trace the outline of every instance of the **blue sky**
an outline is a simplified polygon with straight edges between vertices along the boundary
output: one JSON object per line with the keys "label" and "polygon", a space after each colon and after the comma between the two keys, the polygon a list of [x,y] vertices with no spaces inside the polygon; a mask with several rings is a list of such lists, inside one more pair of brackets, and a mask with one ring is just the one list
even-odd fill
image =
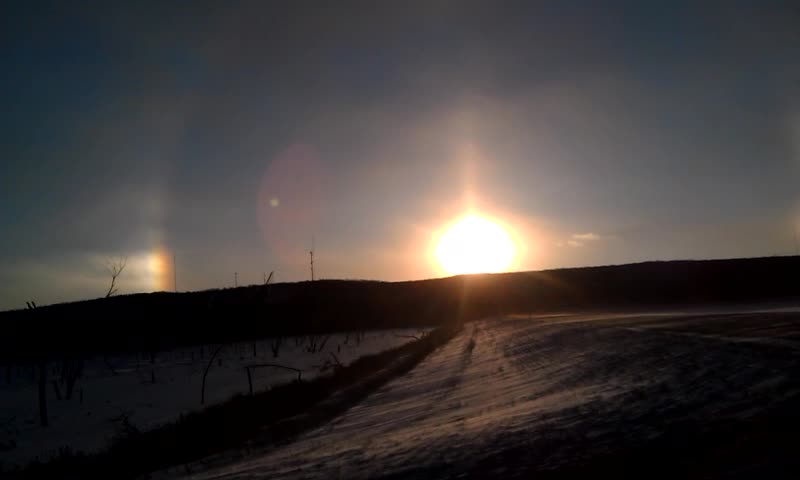
{"label": "blue sky", "polygon": [[791,2],[726,2],[719,4],[636,2],[204,2],[6,2],[0,28],[0,96],[0,308],[94,297],[107,290],[106,259],[126,255],[130,263],[119,284],[121,293],[172,289],[171,258],[177,257],[180,290],[232,286],[235,271],[241,283],[257,283],[272,269],[283,282],[308,278],[307,252],[314,237],[319,275],[326,278],[414,279],[442,275],[428,255],[435,232],[471,207],[506,224],[525,248],[514,268],[523,270],[661,259],[738,257],[794,253],[793,229],[800,227],[800,17]]}

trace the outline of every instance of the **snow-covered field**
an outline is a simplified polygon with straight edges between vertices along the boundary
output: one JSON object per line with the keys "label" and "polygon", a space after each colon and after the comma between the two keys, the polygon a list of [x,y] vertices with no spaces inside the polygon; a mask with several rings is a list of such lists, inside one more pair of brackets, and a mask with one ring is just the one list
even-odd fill
{"label": "snow-covered field", "polygon": [[800,460],[774,436],[775,415],[800,407],[800,314],[774,312],[753,314],[565,315],[542,318],[514,317],[474,323],[404,376],[393,381],[331,423],[307,433],[288,445],[253,451],[245,458],[221,455],[159,473],[160,478],[187,477],[196,479],[293,478],[461,478],[465,477],[528,478],[533,473],[551,473],[623,454],[621,464],[654,460],[646,466],[654,475],[685,467],[698,477],[704,467],[719,475],[742,473],[742,468],[765,467]]}
{"label": "snow-covered field", "polygon": [[[56,388],[50,380],[47,385],[49,427],[40,426],[37,382],[32,365],[14,366],[3,370],[0,380],[0,469],[23,464],[35,458],[46,459],[63,447],[89,452],[101,448],[127,425],[143,431],[173,420],[182,414],[202,408],[200,398],[203,373],[218,345],[207,345],[157,352],[152,356],[148,353],[95,357],[86,362],[83,375],[76,384],[72,400],[64,399],[64,386],[59,384],[62,400],[57,399]],[[303,379],[313,378],[336,361],[346,364],[361,356],[391,348],[412,340],[410,336],[419,334],[419,330],[387,330],[325,336],[283,338],[276,358],[272,349],[276,344],[274,338],[255,341],[255,357],[253,342],[225,344],[212,363],[206,379],[205,406],[226,400],[236,394],[249,392],[249,386],[245,365],[272,363],[302,370]],[[262,367],[252,370],[253,389],[259,391],[297,379],[297,372],[278,368]],[[51,362],[49,379],[57,379],[56,362]],[[310,343],[315,343],[314,353],[309,352]]]}

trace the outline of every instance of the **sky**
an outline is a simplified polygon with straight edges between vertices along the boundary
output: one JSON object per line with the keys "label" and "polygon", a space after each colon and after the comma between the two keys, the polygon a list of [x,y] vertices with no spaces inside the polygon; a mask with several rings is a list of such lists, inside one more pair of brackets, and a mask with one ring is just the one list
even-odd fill
{"label": "sky", "polygon": [[259,283],[273,270],[277,282],[309,279],[309,252],[313,244],[316,277],[405,280],[446,275],[431,255],[442,228],[470,212],[500,223],[517,245],[512,271],[657,260],[721,258],[794,254],[800,212],[800,10],[794,2],[585,2],[433,1],[122,2],[4,2],[0,10],[0,309],[22,308],[29,299],[41,304],[104,296],[109,284],[107,261],[127,256],[127,267],[116,283],[121,293],[174,290],[193,290]]}

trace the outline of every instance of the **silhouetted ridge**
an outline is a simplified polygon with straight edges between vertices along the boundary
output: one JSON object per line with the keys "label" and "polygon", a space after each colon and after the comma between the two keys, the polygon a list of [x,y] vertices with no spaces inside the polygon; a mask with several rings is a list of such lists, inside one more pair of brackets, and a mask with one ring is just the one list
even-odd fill
{"label": "silhouetted ridge", "polygon": [[756,301],[800,296],[800,257],[771,257],[751,259],[653,262],[626,265],[562,269],[546,271],[475,275],[405,282],[326,280],[181,293],[159,293],[127,295],[0,313],[3,331],[0,347],[6,360],[38,357],[42,351],[53,357],[74,353],[132,350],[158,350],[183,344],[212,343],[273,335],[435,325],[503,313],[689,304]]}

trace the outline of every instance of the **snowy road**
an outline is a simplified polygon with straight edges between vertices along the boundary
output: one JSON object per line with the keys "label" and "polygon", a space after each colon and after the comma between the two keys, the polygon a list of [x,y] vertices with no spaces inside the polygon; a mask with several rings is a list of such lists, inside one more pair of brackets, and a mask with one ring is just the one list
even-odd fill
{"label": "snowy road", "polygon": [[618,469],[621,457],[635,470],[646,460],[653,471],[705,473],[711,476],[755,473],[747,470],[795,462],[793,454],[779,445],[781,425],[794,427],[799,418],[784,416],[800,407],[800,314],[785,312],[726,315],[572,315],[543,318],[512,318],[469,324],[464,331],[402,378],[396,379],[333,422],[308,433],[292,443],[267,451],[252,451],[235,461],[219,457],[161,474],[199,479],[236,478],[437,478],[500,475],[504,478],[526,477],[532,472],[552,475],[594,468]]}

